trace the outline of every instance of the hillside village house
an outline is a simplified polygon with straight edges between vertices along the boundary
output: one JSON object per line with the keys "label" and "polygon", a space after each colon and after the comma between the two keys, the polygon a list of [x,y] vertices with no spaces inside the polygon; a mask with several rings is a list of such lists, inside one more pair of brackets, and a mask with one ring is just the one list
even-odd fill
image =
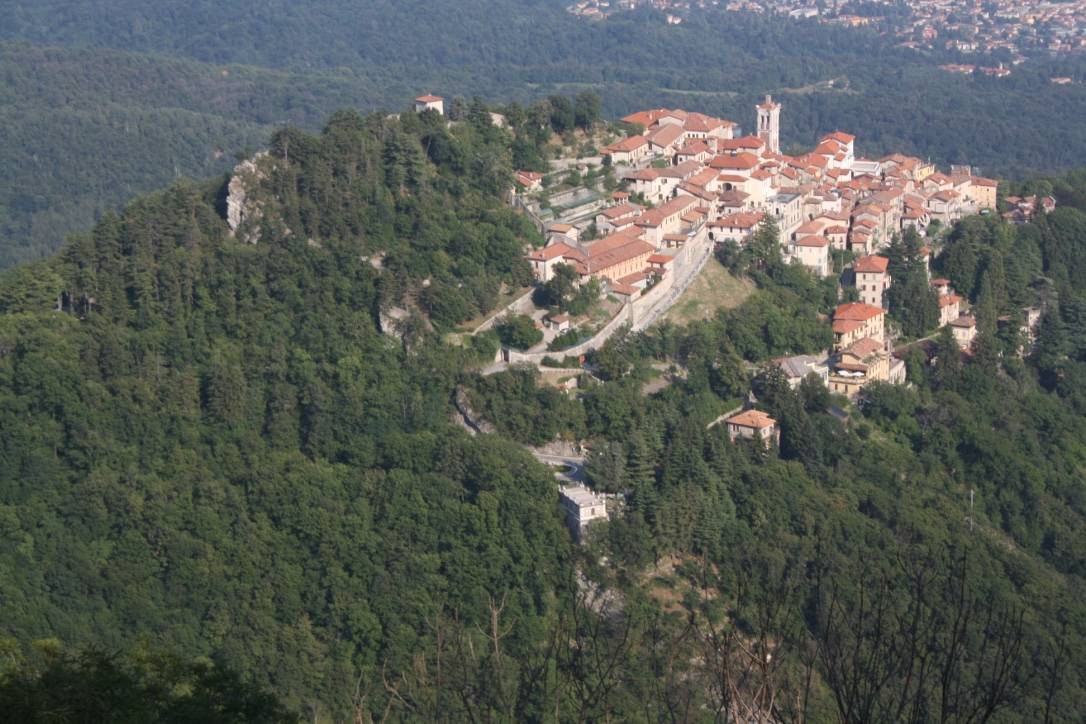
{"label": "hillside village house", "polygon": [[769,213],[774,215],[779,228],[782,244],[787,240],[803,221],[803,196],[795,192],[781,192],[768,199],[766,204]]}
{"label": "hillside village house", "polygon": [[416,112],[420,113],[429,110],[433,110],[444,116],[444,102],[442,97],[429,94],[416,97],[414,107]]}
{"label": "hillside village house", "polygon": [[961,313],[961,306],[962,298],[956,294],[951,292],[937,296],[940,317],[939,324],[940,327],[945,326],[957,318]]}
{"label": "hillside village house", "polygon": [[998,182],[994,180],[980,177],[973,177],[969,186],[966,192],[966,199],[980,209],[996,209],[997,203],[997,198]]}
{"label": "hillside village house", "polygon": [[904,362],[893,357],[886,348],[885,343],[866,336],[838,352],[830,364],[829,387],[832,392],[842,394],[851,399],[867,384],[877,381],[900,383],[905,382],[905,369]]}
{"label": "hillside village house", "polygon": [[948,189],[934,193],[928,200],[927,208],[932,219],[936,219],[945,225],[949,225],[962,217],[961,196],[957,191]]}
{"label": "hillside village house", "polygon": [[609,235],[632,227],[641,216],[645,209],[640,205],[623,202],[601,210],[594,219],[598,232],[605,235]]}
{"label": "hillside village house", "polygon": [[656,253],[656,247],[642,239],[635,228],[624,232],[616,233],[597,241],[585,242],[575,246],[561,242],[531,252],[526,257],[538,281],[545,282],[553,277],[553,268],[559,263],[569,264],[576,270],[582,279],[590,278],[607,279],[616,282],[635,273],[650,271],[649,259]]}
{"label": "hillside village house", "polygon": [[570,224],[554,222],[546,226],[546,235],[548,244],[559,242],[576,242],[579,238],[580,230],[576,227]]}
{"label": "hillside village house", "polygon": [[835,311],[833,319],[833,328],[836,354],[831,360],[828,380],[831,391],[853,397],[866,385],[874,381],[883,381],[893,383],[904,383],[906,374],[904,362],[892,356],[885,335],[884,321],[885,310],[876,306],[859,302],[839,305]]}
{"label": "hillside village house", "polygon": [[535,191],[542,188],[543,174],[536,172],[524,170],[517,170],[514,175],[514,180],[524,191],[529,192]]}
{"label": "hillside village house", "polygon": [[564,257],[568,254],[573,254],[576,250],[572,247],[564,243],[557,243],[540,249],[534,250],[525,257],[528,262],[537,281],[544,283],[550,281],[554,275],[554,267],[561,263],[570,263]]}
{"label": "hillside village house", "polygon": [[870,306],[877,307],[885,307],[885,294],[891,283],[891,278],[888,272],[889,258],[875,255],[869,255],[856,260],[853,265],[856,287],[859,292],[860,301]]}
{"label": "hillside village house", "polygon": [[794,254],[796,259],[813,272],[816,276],[823,277],[829,276],[832,270],[830,259],[830,241],[822,236],[806,236],[794,243]]}
{"label": "hillside village house", "polygon": [[961,315],[949,322],[951,331],[956,342],[963,351],[970,351],[974,340],[977,334],[976,321],[972,316],[966,315]]}
{"label": "hillside village house", "polygon": [[759,440],[767,449],[772,444],[779,444],[780,431],[776,421],[765,412],[751,409],[739,413],[725,420],[726,427],[730,440],[733,442],[740,438]]}
{"label": "hillside village house", "polygon": [[650,151],[657,156],[668,156],[684,144],[686,137],[684,129],[680,126],[675,124],[665,124],[646,136],[650,145]]}
{"label": "hillside village house", "polygon": [[723,244],[727,242],[733,242],[741,246],[746,245],[764,217],[764,213],[760,212],[743,213],[739,212],[709,223],[709,238],[717,244]]}
{"label": "hillside village house", "polygon": [[835,349],[840,350],[864,338],[872,338],[881,344],[884,340],[884,322],[885,312],[883,308],[863,303],[846,303],[838,306],[835,311],[832,324]]}
{"label": "hillside village house", "polygon": [[648,158],[651,149],[649,142],[644,136],[637,135],[625,138],[603,149],[603,155],[611,159],[612,164],[634,165]]}
{"label": "hillside village house", "polygon": [[828,361],[824,356],[804,355],[797,355],[776,360],[790,386],[793,390],[798,388],[800,384],[808,375],[813,374],[824,384],[828,386],[829,369]]}
{"label": "hillside village house", "polygon": [[683,226],[683,213],[698,205],[697,199],[690,196],[682,195],[674,198],[660,206],[644,212],[635,224],[642,232],[643,237],[648,241],[659,246],[663,241],[664,235],[678,232]]}

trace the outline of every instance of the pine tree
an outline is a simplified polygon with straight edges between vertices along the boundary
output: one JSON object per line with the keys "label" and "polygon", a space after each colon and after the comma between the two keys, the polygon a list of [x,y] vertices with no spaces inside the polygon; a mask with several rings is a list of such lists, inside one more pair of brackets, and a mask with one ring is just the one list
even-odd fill
{"label": "pine tree", "polygon": [[780,237],[779,228],[775,218],[771,214],[766,214],[759,224],[757,230],[751,239],[748,248],[753,258],[755,268],[764,271],[777,267],[782,263],[780,248]]}
{"label": "pine tree", "polygon": [[962,367],[961,350],[953,336],[952,332],[947,325],[940,329],[937,341],[934,375],[937,383],[940,387],[953,388],[957,385],[961,377]]}
{"label": "pine tree", "polygon": [[629,487],[630,480],[627,474],[627,463],[625,447],[620,443],[611,441],[593,449],[586,460],[586,471],[592,483],[597,489],[609,492],[617,492],[626,491]]}

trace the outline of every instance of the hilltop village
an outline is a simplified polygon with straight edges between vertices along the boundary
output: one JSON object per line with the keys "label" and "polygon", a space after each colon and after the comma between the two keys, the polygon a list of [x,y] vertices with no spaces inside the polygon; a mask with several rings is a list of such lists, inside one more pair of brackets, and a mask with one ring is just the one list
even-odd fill
{"label": "hilltop village", "polygon": [[[579,284],[595,278],[605,293],[633,303],[664,281],[683,288],[708,251],[730,243],[745,248],[762,228],[774,228],[784,261],[804,266],[817,277],[840,276],[843,285],[854,287],[859,301],[840,304],[831,322],[836,343],[828,358],[790,359],[783,365],[795,383],[812,371],[820,375],[832,391],[852,397],[870,381],[904,382],[904,364],[892,356],[891,340],[885,335],[885,295],[891,284],[887,258],[877,253],[910,228],[924,239],[932,228],[944,228],[967,214],[991,214],[996,208],[997,181],[973,174],[971,168],[955,166],[946,174],[919,158],[895,154],[874,160],[856,156],[854,136],[839,130],[825,135],[812,151],[794,157],[781,153],[780,126],[781,105],[768,96],[756,108],[756,133],[739,136],[736,122],[680,110],[656,109],[630,114],[621,120],[635,132],[602,149],[603,158],[623,183],[602,208],[587,214],[579,207],[546,226],[548,244],[526,256],[539,283],[549,282],[560,264],[574,269]],[[976,330],[975,322],[945,279],[931,280],[939,294],[940,324],[950,326],[963,349],[968,351]],[[517,181],[523,195],[540,187],[541,175],[520,171]],[[920,250],[927,266],[931,247]]]}
{"label": "hilltop village", "polygon": [[[832,327],[832,347],[822,352],[774,360],[793,389],[813,373],[831,392],[853,400],[870,382],[906,383],[906,364],[895,352],[896,331],[887,322],[887,293],[891,287],[890,258],[881,253],[905,234],[920,240],[919,256],[938,301],[938,328],[947,327],[962,351],[970,353],[978,322],[946,279],[930,278],[930,261],[939,233],[964,216],[996,212],[998,182],[959,165],[942,172],[930,162],[896,153],[875,160],[856,155],[856,137],[840,130],[825,134],[811,151],[796,155],[783,154],[780,135],[782,105],[767,95],[755,108],[755,133],[743,134],[737,122],[682,110],[661,108],[637,112],[620,119],[624,135],[598,150],[599,155],[588,159],[560,159],[551,164],[575,174],[599,164],[618,185],[608,192],[583,186],[554,190],[543,173],[517,170],[511,202],[535,221],[546,242],[525,254],[540,291],[560,283],[607,303],[604,321],[534,306],[527,294],[505,310],[507,321],[514,313],[537,330],[525,346],[505,345],[492,373],[512,363],[532,363],[544,371],[579,365],[557,360],[581,360],[621,329],[641,331],[663,317],[715,254],[727,248],[742,250],[767,240],[786,264],[801,266],[820,279],[837,278],[839,304],[825,323]],[[733,440],[747,437],[768,445],[780,436],[775,419],[746,405],[719,418]],[[1052,199],[1011,199],[1009,221],[1027,221],[1037,203],[1051,209]],[[443,111],[442,98],[421,95],[415,109]],[[1026,310],[1025,338],[1031,340],[1040,316],[1038,310]],[[606,508],[597,498],[586,497],[585,509],[603,515]],[[571,385],[577,380],[562,369]]]}

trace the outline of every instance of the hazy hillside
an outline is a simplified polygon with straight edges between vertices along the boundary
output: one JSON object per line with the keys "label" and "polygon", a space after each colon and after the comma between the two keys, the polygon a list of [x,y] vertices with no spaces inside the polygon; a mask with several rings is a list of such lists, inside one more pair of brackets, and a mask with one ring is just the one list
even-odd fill
{"label": "hazy hillside", "polygon": [[315,129],[324,115],[342,107],[400,109],[418,92],[522,102],[555,92],[597,91],[612,118],[639,107],[666,105],[694,108],[750,124],[752,102],[771,91],[786,103],[782,129],[786,142],[811,143],[818,133],[841,127],[858,135],[860,152],[874,155],[899,150],[943,162],[971,162],[993,175],[1022,175],[1065,168],[1086,157],[1086,129],[1065,120],[1086,115],[1086,85],[1051,86],[1048,73],[1081,76],[1080,60],[1022,68],[1011,79],[964,79],[935,69],[936,59],[891,47],[872,33],[706,10],[679,27],[667,26],[660,15],[647,9],[595,24],[571,17],[560,2],[347,2],[343,0],[261,3],[170,2],[149,4],[120,0],[89,3],[3,1],[0,40],[83,49],[61,50],[9,44],[0,46],[0,157],[11,181],[0,189],[0,267],[42,256],[60,245],[65,235],[138,192],[151,190],[180,175],[200,178],[227,170],[235,151],[258,145],[271,125],[288,122]]}

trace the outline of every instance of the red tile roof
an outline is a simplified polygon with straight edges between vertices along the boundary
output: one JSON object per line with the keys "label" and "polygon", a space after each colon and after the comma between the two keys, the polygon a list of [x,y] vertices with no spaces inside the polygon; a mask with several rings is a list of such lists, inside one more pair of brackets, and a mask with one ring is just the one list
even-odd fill
{"label": "red tile roof", "polygon": [[758,410],[747,410],[726,419],[725,423],[755,429],[761,429],[776,426],[776,421],[766,413]]}
{"label": "red tile roof", "polygon": [[870,337],[866,337],[858,340],[850,345],[843,351],[852,354],[861,359],[863,359],[883,349],[882,343]]}
{"label": "red tile roof", "polygon": [[830,139],[846,144],[853,142],[855,140],[855,136],[839,131],[835,131],[823,137],[823,138]]}
{"label": "red tile roof", "polygon": [[754,169],[759,165],[759,158],[750,152],[739,153],[734,156],[726,154],[714,157],[710,163],[710,167],[718,169],[743,170]]}
{"label": "red tile roof", "polygon": [[955,294],[948,294],[938,296],[938,306],[941,308],[959,304],[963,298]]}
{"label": "red tile roof", "polygon": [[750,229],[757,225],[764,217],[764,213],[760,212],[738,212],[724,217],[716,221],[710,222],[710,226],[716,228],[731,228]]}
{"label": "red tile roof", "polygon": [[755,136],[748,135],[742,137],[730,139],[719,139],[717,142],[717,148],[721,151],[737,151],[747,149],[757,150],[765,146],[765,142],[761,139]]}
{"label": "red tile roof", "polygon": [[684,131],[682,127],[674,124],[665,124],[647,136],[649,141],[657,145],[666,147],[671,145],[677,140],[684,135]]}
{"label": "red tile roof", "polygon": [[889,259],[878,255],[868,255],[855,261],[854,266],[854,271],[861,273],[884,273],[888,270]]}
{"label": "red tile roof", "polygon": [[628,137],[608,146],[603,150],[607,153],[620,152],[628,152],[636,150],[647,144],[649,142],[644,136],[638,135]]}
{"label": "red tile roof", "polygon": [[572,247],[560,242],[532,252],[525,257],[531,261],[548,261],[565,255],[570,252],[575,251]]}
{"label": "red tile roof", "polygon": [[841,320],[860,321],[862,322],[885,314],[885,310],[879,307],[863,303],[855,302],[839,305],[835,310],[833,319],[836,321]]}

